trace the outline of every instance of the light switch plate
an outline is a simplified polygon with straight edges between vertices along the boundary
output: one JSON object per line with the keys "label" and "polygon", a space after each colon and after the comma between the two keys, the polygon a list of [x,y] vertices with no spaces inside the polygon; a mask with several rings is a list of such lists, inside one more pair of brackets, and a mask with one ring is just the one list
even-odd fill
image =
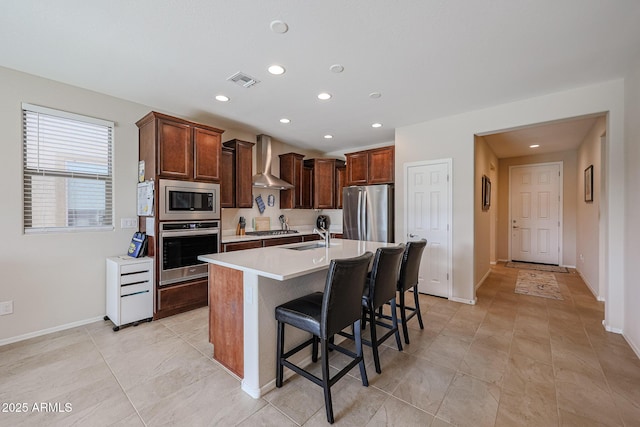
{"label": "light switch plate", "polygon": [[5,302],[0,302],[0,315],[5,315],[12,314],[13,312],[13,301],[3,301]]}
{"label": "light switch plate", "polygon": [[121,228],[124,229],[137,229],[138,227],[138,223],[137,218],[121,218]]}

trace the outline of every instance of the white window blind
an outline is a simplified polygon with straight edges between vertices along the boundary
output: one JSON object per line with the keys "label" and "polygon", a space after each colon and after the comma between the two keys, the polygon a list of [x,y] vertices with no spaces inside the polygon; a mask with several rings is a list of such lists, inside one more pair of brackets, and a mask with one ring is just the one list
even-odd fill
{"label": "white window blind", "polygon": [[93,118],[23,103],[23,150],[24,228],[26,233],[51,231],[113,229],[112,184],[113,122]]}

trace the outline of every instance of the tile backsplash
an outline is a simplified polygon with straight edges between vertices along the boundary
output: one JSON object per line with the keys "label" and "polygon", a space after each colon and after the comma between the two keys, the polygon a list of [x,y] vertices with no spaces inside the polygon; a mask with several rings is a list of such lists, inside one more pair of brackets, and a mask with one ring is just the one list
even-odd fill
{"label": "tile backsplash", "polygon": [[[338,209],[325,209],[321,210],[307,209],[280,209],[280,190],[253,188],[253,208],[223,208],[221,216],[223,234],[235,233],[236,226],[241,216],[245,217],[247,222],[247,230],[253,229],[253,218],[258,217],[270,217],[271,229],[280,229],[279,215],[284,215],[288,218],[290,227],[294,229],[297,227],[314,227],[315,225],[317,216],[321,214],[329,216],[331,223],[331,231],[341,230],[342,226],[342,210]],[[255,199],[259,194],[266,205],[264,213],[260,214]],[[269,206],[269,196],[273,196],[273,206]]]}

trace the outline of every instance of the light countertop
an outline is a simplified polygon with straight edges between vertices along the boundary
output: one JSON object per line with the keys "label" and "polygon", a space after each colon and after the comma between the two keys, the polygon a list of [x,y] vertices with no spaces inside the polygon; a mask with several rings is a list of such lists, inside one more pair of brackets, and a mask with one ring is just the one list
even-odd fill
{"label": "light countertop", "polygon": [[395,243],[372,242],[338,239],[333,238],[331,242],[330,248],[322,247],[316,247],[305,250],[294,250],[289,248],[304,247],[312,245],[324,244],[324,241],[313,241],[286,245],[252,249],[223,253],[202,255],[198,257],[199,260],[257,275],[282,281],[301,276],[328,268],[332,259],[356,257],[368,251],[375,253],[378,247],[394,246]]}

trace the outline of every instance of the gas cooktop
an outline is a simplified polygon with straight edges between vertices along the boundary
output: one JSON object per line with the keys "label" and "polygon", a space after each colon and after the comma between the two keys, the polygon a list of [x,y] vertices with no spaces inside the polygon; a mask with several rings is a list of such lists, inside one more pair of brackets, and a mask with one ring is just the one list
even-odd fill
{"label": "gas cooktop", "polygon": [[299,233],[298,232],[297,230],[267,230],[265,231],[258,231],[246,232],[246,235],[261,236],[283,235]]}

